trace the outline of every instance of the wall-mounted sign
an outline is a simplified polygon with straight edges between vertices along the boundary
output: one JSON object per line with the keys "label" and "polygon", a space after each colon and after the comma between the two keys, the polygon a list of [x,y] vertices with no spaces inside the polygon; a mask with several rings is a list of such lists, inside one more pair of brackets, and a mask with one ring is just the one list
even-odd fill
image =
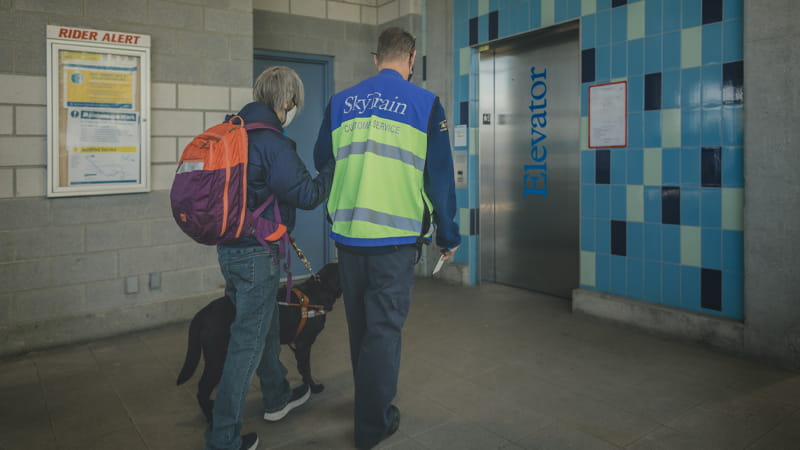
{"label": "wall-mounted sign", "polygon": [[588,94],[589,98],[588,126],[589,130],[588,143],[588,148],[627,147],[627,81],[617,82],[589,86]]}
{"label": "wall-mounted sign", "polygon": [[74,28],[48,25],[47,30],[48,168],[48,193],[50,197],[146,192],[150,190],[149,173],[149,87],[150,37],[145,35]]}

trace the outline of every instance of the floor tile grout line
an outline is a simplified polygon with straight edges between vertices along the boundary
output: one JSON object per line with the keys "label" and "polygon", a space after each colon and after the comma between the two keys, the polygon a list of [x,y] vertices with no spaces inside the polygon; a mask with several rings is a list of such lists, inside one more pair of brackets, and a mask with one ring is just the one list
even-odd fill
{"label": "floor tile grout line", "polygon": [[52,439],[58,448],[58,439],[56,434],[49,403],[48,398],[47,391],[45,387],[44,382],[42,378],[39,365],[34,357],[30,361],[34,366],[36,370],[37,378],[41,393],[43,397],[48,418],[48,422]]}
{"label": "floor tile grout line", "polygon": [[800,411],[800,407],[795,407],[795,409],[790,412],[783,418],[771,428],[753,440],[743,448],[748,449],[753,448],[756,444],[781,426],[783,423],[788,421],[792,416],[796,414]]}

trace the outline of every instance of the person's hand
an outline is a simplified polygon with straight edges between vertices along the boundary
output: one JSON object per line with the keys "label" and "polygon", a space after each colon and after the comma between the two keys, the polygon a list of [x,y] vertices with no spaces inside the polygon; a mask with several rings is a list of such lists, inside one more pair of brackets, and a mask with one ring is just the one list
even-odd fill
{"label": "person's hand", "polygon": [[443,257],[443,261],[445,261],[452,257],[459,247],[460,246],[457,246],[450,249],[441,248],[440,251]]}

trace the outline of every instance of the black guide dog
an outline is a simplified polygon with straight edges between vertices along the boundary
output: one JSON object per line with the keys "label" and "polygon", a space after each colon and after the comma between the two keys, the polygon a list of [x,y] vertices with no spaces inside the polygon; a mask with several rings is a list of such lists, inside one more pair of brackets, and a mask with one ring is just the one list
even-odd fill
{"label": "black guide dog", "polygon": [[[324,389],[324,385],[315,383],[311,374],[310,359],[311,348],[320,332],[324,329],[327,312],[331,311],[335,301],[342,294],[337,263],[331,263],[326,265],[316,274],[292,289],[290,304],[285,304],[286,296],[286,286],[280,286],[276,299],[279,303],[280,335],[281,344],[288,345],[292,348],[297,364],[297,368],[305,384],[309,385],[313,393],[319,393]],[[235,305],[226,295],[211,302],[197,313],[190,323],[186,358],[177,380],[177,386],[185,383],[193,374],[198,365],[202,353],[205,360],[205,366],[198,386],[197,399],[204,414],[210,423],[212,417],[213,405],[211,394],[221,378],[230,335],[230,327],[235,317]]]}

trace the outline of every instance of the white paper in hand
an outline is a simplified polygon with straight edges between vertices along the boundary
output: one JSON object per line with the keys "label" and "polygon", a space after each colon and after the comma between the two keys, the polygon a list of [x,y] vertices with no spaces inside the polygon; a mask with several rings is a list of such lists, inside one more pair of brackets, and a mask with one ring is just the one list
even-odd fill
{"label": "white paper in hand", "polygon": [[445,260],[445,256],[443,255],[441,255],[433,270],[432,275],[434,275],[438,273],[441,269]]}

